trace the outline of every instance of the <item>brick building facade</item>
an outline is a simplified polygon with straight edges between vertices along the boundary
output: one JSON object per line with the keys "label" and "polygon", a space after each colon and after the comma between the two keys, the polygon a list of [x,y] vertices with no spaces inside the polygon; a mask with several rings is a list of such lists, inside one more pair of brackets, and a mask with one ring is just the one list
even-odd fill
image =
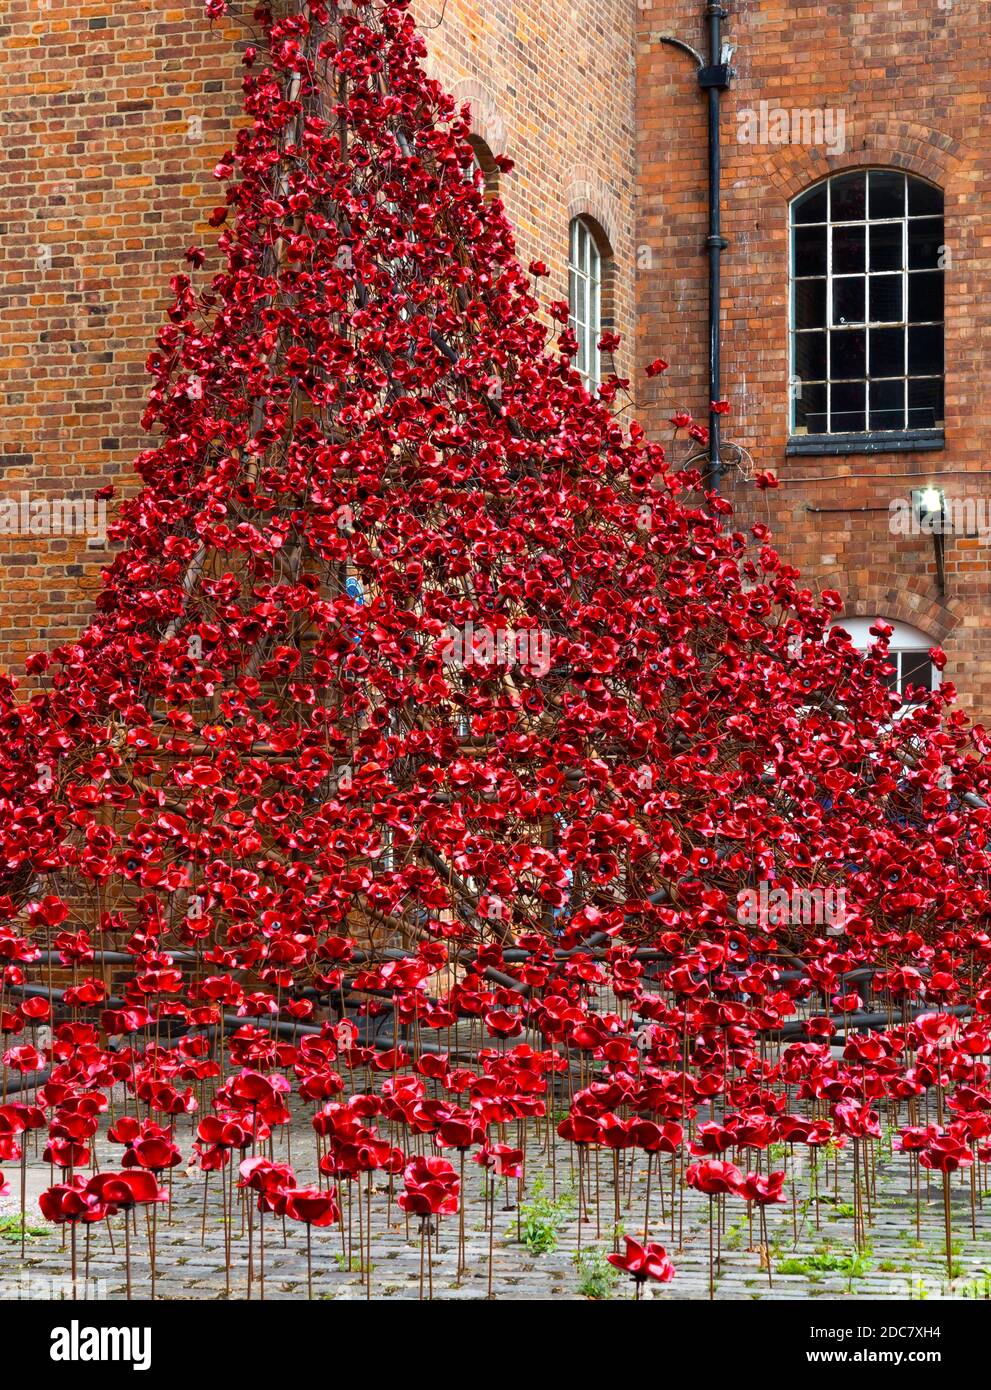
{"label": "brick building facade", "polygon": [[[772,470],[781,481],[777,491],[756,492],[731,465],[723,485],[743,516],[768,520],[784,553],[816,588],[839,588],[852,616],[894,620],[904,640],[942,644],[949,659],[943,678],[957,684],[962,703],[985,713],[991,704],[991,638],[987,519],[991,511],[983,438],[982,362],[991,341],[991,182],[991,86],[983,60],[989,9],[977,0],[838,0],[724,0],[736,79],[722,98],[723,280],[723,394],[732,404],[723,433],[747,452],[726,451],[749,471]],[[925,408],[912,412],[913,431],[883,428],[860,440],[816,437],[825,424],[821,391],[806,384],[807,365],[789,358],[790,205],[826,177],[870,171],[905,171],[923,203],[935,208],[941,189],[945,220],[934,263],[944,269],[945,408],[923,382],[908,385]],[[688,58],[659,40],[672,33],[700,47],[702,4],[695,0],[656,0],[638,16],[639,247],[651,267],[638,276],[639,354],[644,361],[662,349],[672,369],[642,390],[644,420],[659,434],[673,404],[685,405],[704,420],[707,407],[705,205],[707,148],[704,110]],[[892,529],[891,506],[930,486],[944,491],[949,533],[942,537],[945,579],[940,585],[933,536],[912,526]],[[879,303],[898,276],[877,277],[878,303],[847,316],[851,322],[877,323],[878,349],[897,336],[904,305]],[[829,229],[834,253],[829,275],[863,265],[863,231],[851,219]],[[838,281],[825,282],[835,298],[795,309],[838,324],[843,315]],[[885,227],[867,227],[878,265],[896,270],[897,251],[884,260]],[[910,257],[932,281],[902,276],[912,293],[936,287],[926,251]],[[798,229],[795,270],[808,272],[807,243],[819,233]],[[879,394],[898,385],[875,383],[871,357],[852,371]],[[912,339],[934,348],[937,331],[908,329]],[[875,330],[868,326],[851,334],[860,352]],[[881,204],[886,176],[874,178],[879,214],[892,211]],[[835,422],[870,426],[854,413]],[[837,186],[860,196],[855,177]],[[879,409],[877,424],[893,424]]]}
{"label": "brick building facade", "polygon": [[[991,695],[991,654],[985,521],[991,505],[983,471],[981,367],[991,325],[986,294],[991,257],[987,212],[991,90],[982,61],[983,0],[903,0],[896,6],[859,0],[725,0],[736,79],[723,98],[723,394],[729,401],[726,489],[743,517],[770,520],[781,548],[816,586],[842,589],[855,616],[894,619],[908,642],[942,643],[964,703],[986,709]],[[147,384],[143,366],[187,244],[214,242],[205,220],[218,195],[210,170],[229,142],[239,106],[238,24],[204,25],[200,0],[160,7],[143,0],[9,0],[0,17],[0,74],[6,157],[0,177],[0,499],[91,496],[103,483],[124,481],[143,440],[138,423]],[[662,439],[673,407],[686,406],[703,419],[708,405],[706,369],[706,114],[687,55],[659,42],[668,33],[701,48],[703,0],[448,0],[415,0],[435,76],[473,107],[479,157],[516,228],[521,258],[538,255],[552,267],[545,298],[568,293],[569,226],[578,218],[597,259],[602,322],[625,335],[617,366],[634,377],[639,417]],[[923,189],[941,190],[945,334],[902,327],[906,343],[927,343],[927,383],[908,381],[918,406],[902,422],[927,428],[875,431],[870,440],[820,438],[832,421],[860,425],[849,398],[871,382],[822,388],[789,356],[790,206],[827,176],[901,170]],[[99,538],[0,533],[0,664],[18,672],[28,651],[71,635],[85,620],[107,551]],[[969,507],[972,520],[944,538],[942,585],[931,535],[892,535],[889,505],[929,485]],[[827,227],[821,221],[801,236],[821,248],[895,236],[895,224]],[[805,305],[837,293],[836,266],[811,267]],[[945,336],[945,403],[939,403],[931,357],[936,336]],[[743,475],[774,470],[780,488],[758,494]],[[664,376],[646,381],[642,365],[660,354],[673,364]],[[516,160],[509,176],[490,169],[497,151]],[[888,262],[904,289],[925,287]],[[902,320],[887,318],[887,342]]]}

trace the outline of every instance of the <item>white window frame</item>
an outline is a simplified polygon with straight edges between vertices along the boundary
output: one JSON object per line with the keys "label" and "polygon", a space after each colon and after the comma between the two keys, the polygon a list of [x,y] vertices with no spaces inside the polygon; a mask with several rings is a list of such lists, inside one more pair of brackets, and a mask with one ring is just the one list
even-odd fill
{"label": "white window frame", "polygon": [[[586,219],[577,216],[570,223],[569,236],[568,283],[569,326],[577,337],[579,345],[575,365],[589,390],[593,390],[601,384],[601,360],[598,343],[602,335],[601,308],[602,255],[591,227]],[[581,289],[583,304],[579,304],[578,290]]]}

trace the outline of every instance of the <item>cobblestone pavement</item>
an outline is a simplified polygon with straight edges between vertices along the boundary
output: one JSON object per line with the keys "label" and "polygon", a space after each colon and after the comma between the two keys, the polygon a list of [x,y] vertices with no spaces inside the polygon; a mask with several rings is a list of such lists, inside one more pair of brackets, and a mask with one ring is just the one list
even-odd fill
{"label": "cobblestone pavement", "polygon": [[[976,1236],[972,1230],[970,1178],[953,1184],[954,1279],[947,1280],[942,1189],[938,1175],[927,1194],[924,1176],[916,1230],[916,1204],[906,1157],[881,1152],[863,1248],[854,1248],[851,1164],[846,1154],[818,1173],[819,1207],[811,1197],[812,1171],[799,1162],[796,1203],[767,1209],[772,1273],[741,1199],[728,1199],[714,1249],[718,1257],[716,1299],[985,1299],[991,1296],[991,1192],[976,1184]],[[518,1204],[515,1183],[500,1183],[496,1191],[492,1270],[493,1296],[500,1299],[629,1298],[633,1285],[604,1261],[613,1244],[615,1193],[611,1154],[601,1153],[596,1187],[594,1159],[589,1162],[587,1211],[578,1222],[577,1175],[570,1146],[558,1143],[553,1167],[530,1135],[526,1188]],[[419,1298],[421,1285],[441,1299],[482,1299],[489,1293],[489,1238],[485,1225],[485,1175],[471,1162],[466,1165],[465,1270],[458,1276],[458,1217],[446,1217],[421,1255],[419,1220],[407,1221],[378,1179],[372,1199],[371,1271],[358,1254],[367,1198],[350,1203],[351,1269],[347,1257],[348,1204],[345,1194],[343,1226],[312,1232],[312,1292],[320,1299]],[[248,1237],[244,1215],[235,1211],[228,1276],[220,1176],[211,1174],[205,1208],[203,1174],[178,1168],[172,1174],[172,1203],[157,1213],[156,1298],[181,1300],[242,1299],[247,1295]],[[69,1238],[38,1216],[37,1195],[50,1181],[48,1165],[32,1156],[27,1169],[28,1229],[21,1258],[18,1167],[6,1165],[12,1193],[0,1203],[0,1298],[72,1298]],[[656,1162],[651,1182],[650,1237],[665,1245],[677,1268],[673,1284],[646,1287],[645,1298],[706,1299],[709,1295],[709,1202],[691,1191],[675,1211],[672,1236],[670,1159],[660,1159],[665,1205],[662,1219]],[[77,1283],[79,1297],[123,1299],[126,1291],[122,1217],[91,1229],[86,1283],[85,1231],[77,1239]],[[306,1228],[269,1216],[265,1231],[264,1272],[266,1300],[307,1298]],[[646,1157],[623,1157],[620,1229],[642,1236],[646,1190]],[[133,1297],[150,1297],[148,1224],[143,1212],[131,1237]],[[292,1156],[300,1182],[314,1180],[312,1131],[301,1121],[292,1127]],[[259,1232],[256,1214],[252,1238],[252,1297],[259,1297]],[[105,1167],[111,1165],[111,1148],[103,1139],[98,1148]],[[773,1168],[790,1161],[787,1155],[771,1153]]]}

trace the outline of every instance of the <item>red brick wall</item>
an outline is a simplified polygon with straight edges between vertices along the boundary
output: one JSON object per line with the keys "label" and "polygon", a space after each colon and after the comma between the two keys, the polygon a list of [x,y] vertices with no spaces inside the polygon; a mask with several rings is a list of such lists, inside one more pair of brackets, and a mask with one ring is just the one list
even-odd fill
{"label": "red brick wall", "polygon": [[571,217],[584,215],[596,222],[607,236],[614,263],[614,321],[630,350],[620,349],[616,365],[623,375],[632,371],[634,263],[635,117],[634,10],[632,0],[569,0],[564,4],[543,0],[447,0],[415,0],[414,9],[430,48],[429,71],[457,96],[471,101],[478,126],[496,153],[498,144],[517,163],[512,175],[500,178],[499,191],[516,232],[521,260],[541,257],[553,272],[540,288],[543,301],[567,297],[568,225]]}
{"label": "red brick wall", "polygon": [[[984,713],[991,707],[991,625],[987,545],[959,534],[946,537],[946,598],[938,594],[931,538],[891,536],[887,511],[890,501],[932,481],[951,497],[991,508],[983,437],[989,410],[982,379],[991,330],[989,213],[991,209],[991,89],[985,60],[987,7],[976,0],[907,0],[889,6],[861,0],[813,4],[804,0],[728,0],[727,38],[736,45],[737,80],[723,99],[723,223],[730,246],[724,256],[723,393],[733,404],[724,433],[747,449],[757,467],[778,473],[781,489],[758,495],[731,473],[726,486],[744,516],[771,520],[780,548],[817,587],[840,588],[850,599],[848,611],[910,622],[944,645],[950,658],[945,677],[958,684],[963,702]],[[952,259],[946,274],[946,440],[943,452],[813,457],[785,456],[788,422],[788,205],[796,193],[830,172],[866,166],[894,166],[936,182],[945,190],[945,240]],[[638,276],[639,346],[644,361],[661,353],[672,362],[671,371],[640,389],[644,420],[659,433],[674,405],[686,405],[704,420],[708,405],[706,342],[706,134],[704,108],[688,58],[658,43],[660,33],[671,32],[701,47],[701,0],[657,0],[640,14],[638,44],[639,247],[652,265]],[[845,114],[844,151],[835,153],[806,145],[745,144],[738,139],[741,111],[758,109],[761,99],[788,109],[828,108]]]}
{"label": "red brick wall", "polygon": [[[105,482],[128,484],[132,459],[148,442],[138,427],[148,382],[143,365],[170,298],[168,282],[192,242],[213,248],[216,237],[204,221],[219,199],[212,166],[231,140],[240,98],[239,24],[206,25],[200,0],[177,0],[169,6],[142,0],[9,0],[0,11],[0,96],[5,154],[0,177],[0,507],[6,499],[89,498]],[[520,257],[542,256],[553,270],[541,291],[545,299],[565,297],[568,217],[584,212],[605,230],[617,263],[611,314],[633,347],[634,14],[628,0],[556,6],[549,0],[452,0],[443,10],[436,0],[419,0],[417,11],[430,47],[430,70],[475,107],[479,132],[494,152],[513,156],[517,170],[499,178],[499,190],[518,229]],[[0,533],[0,666],[19,675],[27,653],[71,636],[86,622],[107,550],[75,537]],[[212,255],[198,280],[203,284],[216,263]],[[628,371],[631,359],[621,351],[617,366]]]}
{"label": "red brick wall", "polygon": [[[0,498],[89,498],[103,483],[126,481],[134,455],[147,444],[138,426],[148,382],[143,366],[170,297],[168,282],[188,244],[215,240],[204,220],[219,199],[211,168],[228,144],[239,105],[237,26],[206,27],[193,0],[169,6],[132,0],[124,6],[103,0],[10,0],[0,13],[0,103],[4,133],[4,159],[0,179]],[[81,537],[0,534],[0,662],[17,674],[27,652],[73,635],[86,620],[108,550]]]}

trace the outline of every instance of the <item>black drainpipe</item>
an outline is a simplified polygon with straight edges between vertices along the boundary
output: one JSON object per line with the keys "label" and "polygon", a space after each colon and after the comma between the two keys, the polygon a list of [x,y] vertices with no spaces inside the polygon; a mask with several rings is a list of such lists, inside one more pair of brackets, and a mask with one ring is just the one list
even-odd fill
{"label": "black drainpipe", "polygon": [[671,35],[661,35],[661,41],[688,53],[695,60],[699,87],[708,96],[708,195],[709,233],[706,241],[709,263],[708,333],[709,341],[709,433],[707,486],[718,491],[722,474],[720,447],[720,416],[710,407],[721,398],[721,335],[720,312],[721,302],[720,257],[729,244],[721,234],[721,204],[720,94],[730,86],[734,70],[723,59],[722,23],[729,13],[718,0],[707,0],[703,16],[708,34],[708,62],[689,45]]}

